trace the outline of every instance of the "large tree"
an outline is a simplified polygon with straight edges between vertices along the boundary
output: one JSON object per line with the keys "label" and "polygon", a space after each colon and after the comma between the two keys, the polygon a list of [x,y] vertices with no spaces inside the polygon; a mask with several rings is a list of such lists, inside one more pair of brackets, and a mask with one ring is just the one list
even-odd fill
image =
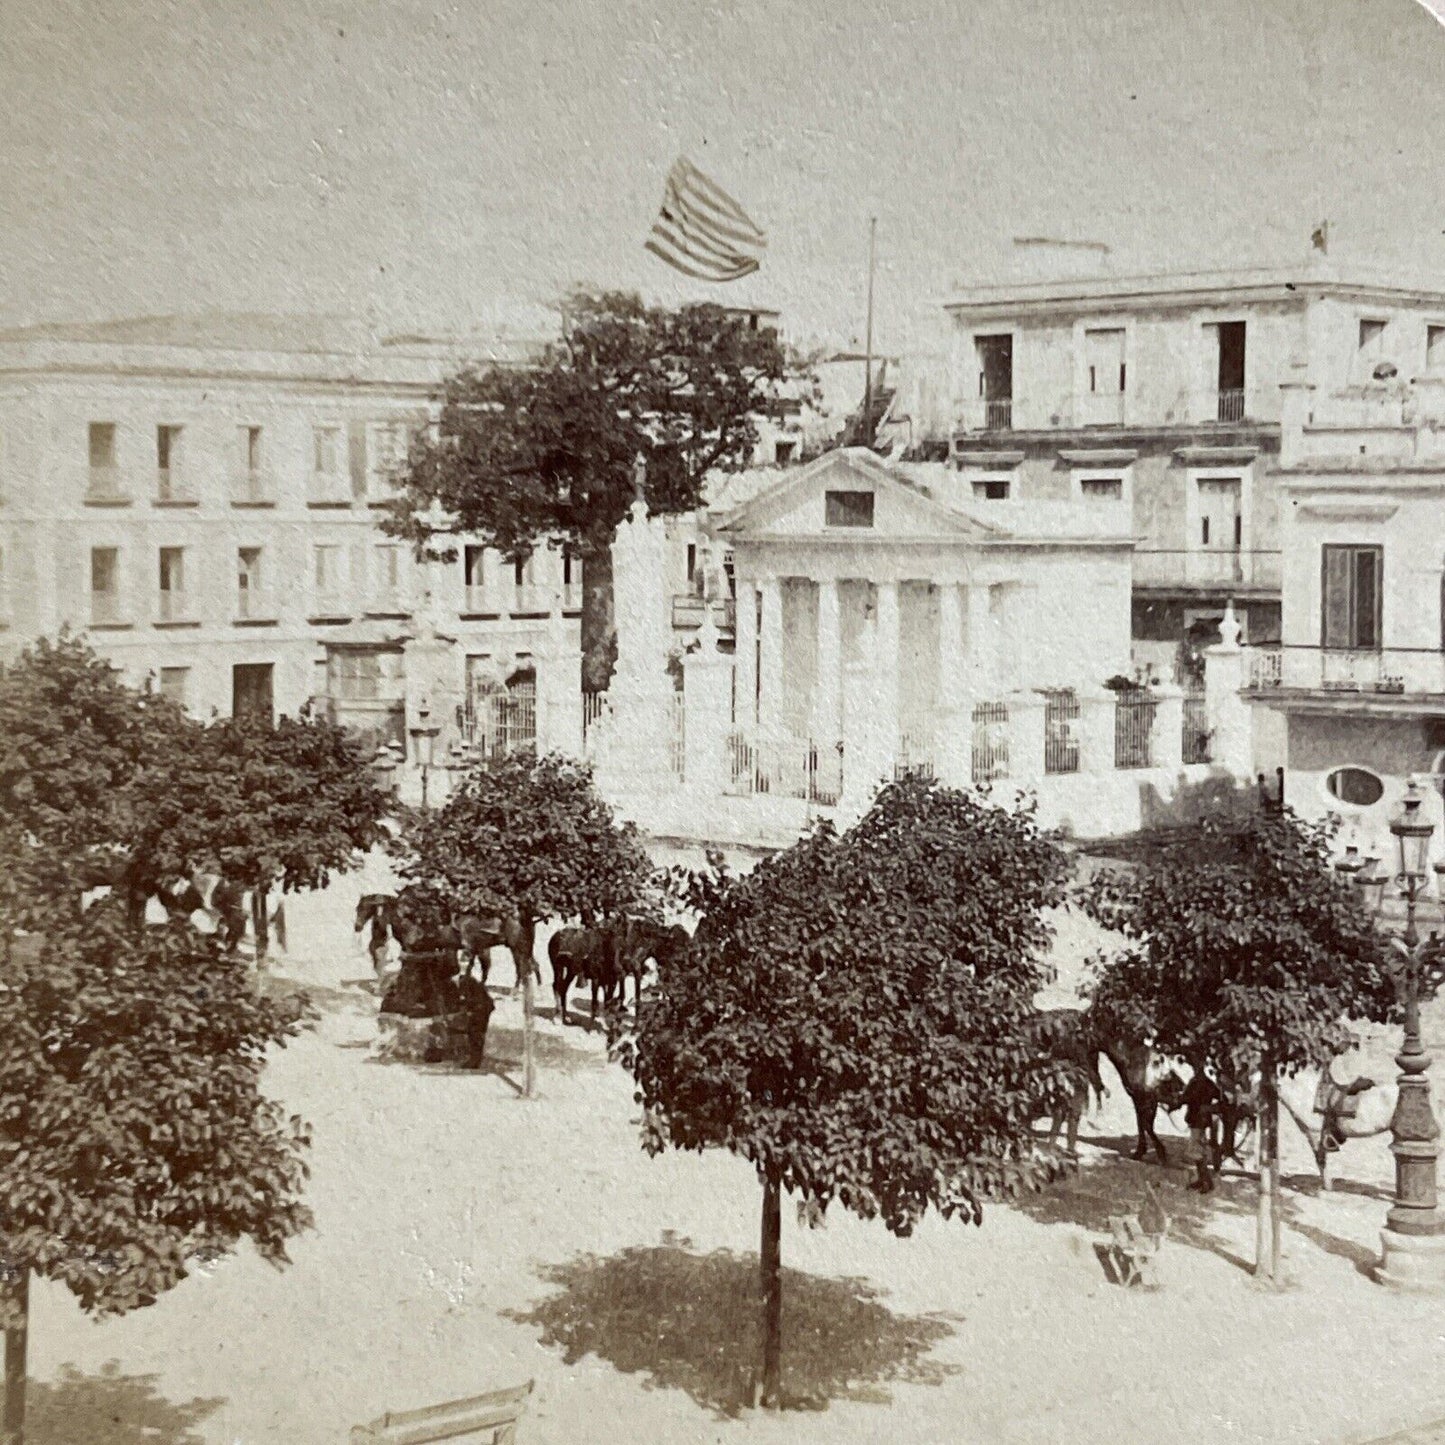
{"label": "large tree", "polygon": [[646,462],[646,501],[652,514],[680,513],[699,506],[708,472],[746,465],[758,438],[753,418],[769,407],[772,385],[784,376],[785,357],[774,331],[751,329],[745,320],[711,304],[672,309],[645,305],[635,294],[575,293],[563,307],[562,335],[532,366],[468,368],[448,381],[436,433],[417,439],[383,529],[411,541],[433,557],[451,559],[455,533],[472,534],[510,557],[521,558],[542,545],[568,545],[582,560],[584,596],[582,635],[586,687],[601,690],[609,680],[615,649],[612,620],[611,543],[634,497],[634,463],[640,455]]}
{"label": "large tree", "polygon": [[1091,1007],[1135,1037],[1152,1039],[1157,1049],[1193,1061],[1227,1089],[1242,1090],[1258,1078],[1262,1172],[1257,1273],[1263,1281],[1279,1281],[1278,1079],[1308,1067],[1323,1067],[1354,1039],[1349,1020],[1383,1021],[1396,1017],[1396,998],[1382,939],[1353,890],[1342,887],[1332,872],[1329,830],[1285,810],[1277,812],[1242,805],[1202,823],[1129,868],[1102,871],[1081,893],[1083,904],[1101,924],[1122,934],[1125,942],[1100,962],[1090,987]]}
{"label": "large tree", "polygon": [[50,905],[42,933],[16,934],[16,914],[0,911],[0,1323],[6,1331],[6,1390],[3,1437],[8,1445],[23,1441],[29,1284],[32,1276],[59,1281],[92,1315],[117,1314],[145,1305],[181,1281],[196,1261],[213,1258],[248,1237],[265,1260],[284,1265],[287,1241],[310,1222],[301,1195],[307,1127],[260,1091],[266,1051],[294,1036],[306,1018],[305,1002],[261,997],[243,966],[182,923],[136,930],[121,899],[113,897],[79,912],[67,905]]}
{"label": "large tree", "polygon": [[278,718],[275,723],[225,719],[202,728],[187,753],[172,760],[164,778],[165,786],[148,799],[133,846],[158,879],[208,870],[253,891],[257,952],[263,958],[268,950],[266,892],[275,886],[286,892],[324,887],[331,874],[354,867],[361,854],[384,838],[381,822],[389,807],[357,745],[343,730],[325,719]]}
{"label": "large tree", "polygon": [[512,914],[521,925],[522,943],[517,965],[524,986],[524,1094],[530,1098],[534,1089],[533,1039],[533,962],[536,926],[543,920],[590,916],[597,919],[650,906],[654,870],[633,825],[620,823],[593,787],[589,768],[552,754],[538,758],[518,751],[476,765],[441,810],[410,814],[401,843],[403,873],[411,880],[438,888],[456,907],[471,912]]}
{"label": "large tree", "polygon": [[620,1056],[637,1080],[647,1150],[725,1148],[751,1162],[762,1185],[763,1402],[780,1401],[780,1196],[789,1192],[815,1219],[834,1203],[906,1236],[929,1207],[978,1224],[985,1202],[1039,1186],[1062,1167],[1057,1156],[1036,1151],[1029,1126],[1041,1103],[1056,1102],[1071,1083],[1066,1068],[1037,1058],[1033,996],[1050,976],[1044,955],[1051,934],[1043,911],[1061,899],[1066,863],[1025,811],[1009,812],[919,779],[887,786],[858,826],[840,836],[827,824],[741,878],[718,872],[695,876],[688,893],[702,917],[686,958],[664,963],[640,1003],[635,1034],[620,1041]]}

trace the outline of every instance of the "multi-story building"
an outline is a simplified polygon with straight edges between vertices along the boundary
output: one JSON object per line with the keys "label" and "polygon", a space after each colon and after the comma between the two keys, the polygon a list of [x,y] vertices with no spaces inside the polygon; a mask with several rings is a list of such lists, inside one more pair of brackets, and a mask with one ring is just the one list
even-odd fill
{"label": "multi-story building", "polygon": [[1283,637],[1281,645],[1251,649],[1248,697],[1286,722],[1287,800],[1306,815],[1338,814],[1346,823],[1345,838],[1389,862],[1387,821],[1411,775],[1433,778],[1429,811],[1438,823],[1445,772],[1445,373],[1405,385],[1392,381],[1331,395],[1302,381],[1285,387],[1282,465],[1280,469]]}
{"label": "multi-story building", "polygon": [[199,715],[293,713],[314,697],[346,721],[406,741],[407,649],[422,609],[449,642],[458,678],[432,701],[450,728],[455,710],[475,716],[474,699],[535,684],[534,663],[557,608],[574,634],[580,603],[580,569],[562,553],[545,549],[519,564],[461,540],[454,564],[421,564],[376,526],[414,429],[428,425],[442,376],[479,349],[414,338],[377,339],[364,327],[336,319],[223,315],[0,331],[0,655],[12,655],[33,636],[80,630],[133,681],[148,680]]}
{"label": "multi-story building", "polygon": [[1290,271],[1239,271],[1059,281],[969,288],[944,303],[951,327],[949,456],[980,499],[1073,499],[1131,511],[1135,536],[1132,629],[1136,662],[1167,672],[1185,635],[1204,639],[1232,597],[1249,642],[1277,641],[1280,635],[1281,538],[1279,466],[1282,383],[1297,371],[1320,390],[1361,397],[1383,377],[1445,372],[1445,288],[1338,273],[1322,260]]}

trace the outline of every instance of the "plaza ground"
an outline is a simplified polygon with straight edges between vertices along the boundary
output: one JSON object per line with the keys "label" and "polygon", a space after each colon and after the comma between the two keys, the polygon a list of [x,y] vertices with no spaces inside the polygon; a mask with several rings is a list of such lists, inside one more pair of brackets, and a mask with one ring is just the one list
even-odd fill
{"label": "plaza ground", "polygon": [[[840,1213],[812,1232],[785,1215],[785,1388],[809,1407],[777,1414],[737,1408],[755,1357],[753,1281],[761,1193],[747,1166],[723,1154],[645,1156],[628,1078],[607,1060],[600,1035],[540,1022],[540,1098],[520,1099],[520,1005],[501,1000],[481,1074],[377,1062],[369,964],[349,925],[356,880],[291,907],[292,952],[275,970],[310,987],[324,1012],[318,1029],[275,1057],[267,1087],[313,1124],[312,1232],[295,1243],[292,1267],[277,1273],[244,1249],[129,1317],[94,1324],[59,1290],[40,1285],[32,1298],[32,1445],[235,1445],[343,1442],[349,1427],[374,1416],[536,1378],[519,1445],[578,1445],[587,1441],[873,1444],[877,1442],[1337,1442],[1366,1441],[1445,1414],[1445,1300],[1394,1296],[1369,1279],[1392,1174],[1384,1139],[1351,1143],[1339,1158],[1340,1188],[1318,1195],[1304,1144],[1286,1120],[1288,1290],[1264,1294],[1252,1284],[1253,1181],[1229,1175],[1209,1200],[1185,1190],[1186,1171],[1132,1163],[1132,1114],[1112,1075],[1106,1105],[1086,1122],[1079,1178],[1010,1206],[990,1206],[981,1229],[929,1219],[907,1241]],[[1107,1216],[1136,1206],[1145,1178],[1161,1180],[1174,1225],[1157,1294],[1111,1284],[1095,1248],[1108,1238]],[[1072,917],[1062,926],[1057,955],[1069,973],[1098,940]]]}

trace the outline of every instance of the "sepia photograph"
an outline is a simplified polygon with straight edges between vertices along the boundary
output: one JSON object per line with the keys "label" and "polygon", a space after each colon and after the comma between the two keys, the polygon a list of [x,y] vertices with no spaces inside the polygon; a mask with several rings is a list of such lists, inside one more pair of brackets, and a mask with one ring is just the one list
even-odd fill
{"label": "sepia photograph", "polygon": [[619,0],[0,0],[0,1445],[1445,1445],[1445,1208],[1439,1199],[1445,1008],[1445,0]]}

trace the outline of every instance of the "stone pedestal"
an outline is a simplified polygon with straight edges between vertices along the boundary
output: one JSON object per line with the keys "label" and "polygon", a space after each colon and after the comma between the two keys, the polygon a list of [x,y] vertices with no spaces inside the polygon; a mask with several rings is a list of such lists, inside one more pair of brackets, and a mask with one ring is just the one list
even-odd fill
{"label": "stone pedestal", "polygon": [[1241,630],[1230,601],[1221,625],[1221,641],[1205,650],[1205,705],[1207,724],[1211,732],[1212,762],[1239,779],[1252,779],[1254,771],[1252,709],[1240,694],[1246,680],[1244,673],[1245,655],[1239,641]]}
{"label": "stone pedestal", "polygon": [[684,655],[684,786],[702,804],[724,793],[728,780],[727,740],[731,724],[733,660],[718,651],[716,629],[708,602],[696,650]]}
{"label": "stone pedestal", "polygon": [[1404,1291],[1438,1293],[1445,1292],[1445,1234],[1411,1235],[1386,1228],[1381,1231],[1382,1261],[1376,1266],[1375,1277],[1381,1283]]}
{"label": "stone pedestal", "polygon": [[1184,702],[1182,690],[1172,684],[1162,684],[1150,690],[1155,706],[1150,733],[1150,760],[1154,767],[1176,771],[1183,765],[1183,710]]}

